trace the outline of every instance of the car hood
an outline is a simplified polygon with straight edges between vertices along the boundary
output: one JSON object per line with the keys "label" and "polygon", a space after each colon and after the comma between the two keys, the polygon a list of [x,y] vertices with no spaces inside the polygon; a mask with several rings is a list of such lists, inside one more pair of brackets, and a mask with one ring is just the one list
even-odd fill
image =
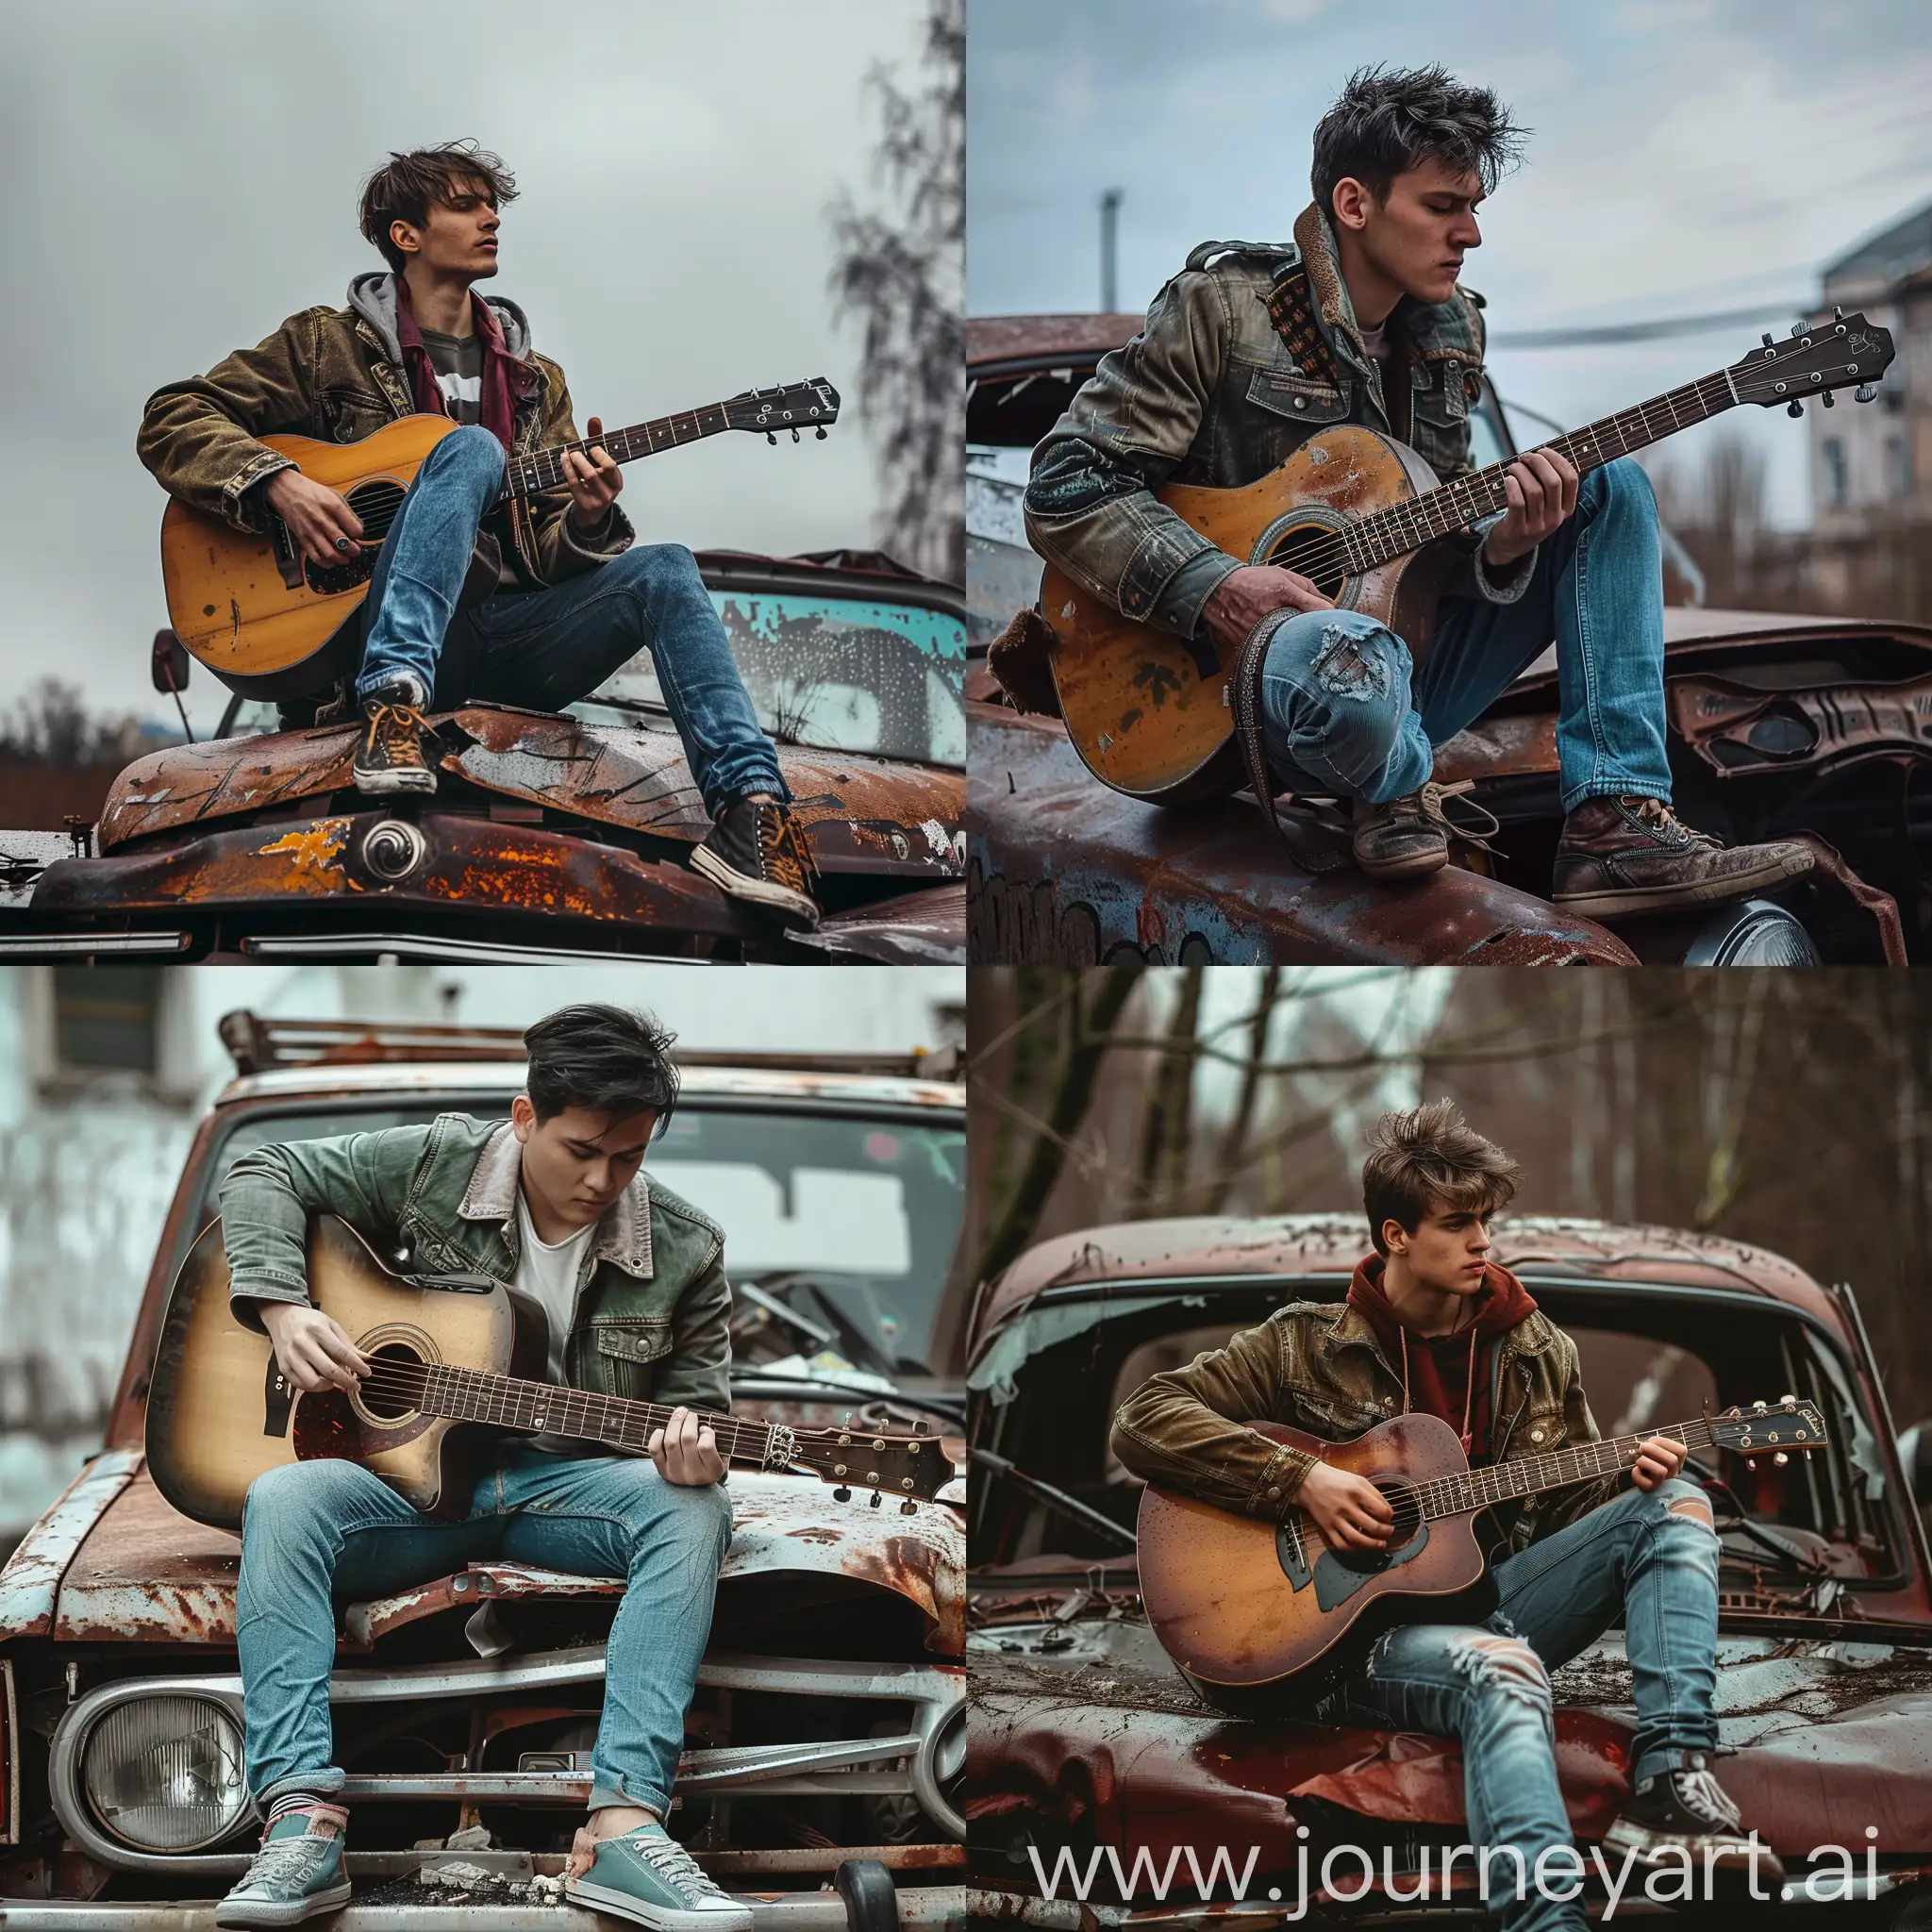
{"label": "car hood", "polygon": [[[1465,1822],[1461,1753],[1456,1740],[1391,1730],[1229,1720],[1205,1707],[1169,1663],[1139,1616],[1096,1619],[1076,1613],[1068,1620],[985,1628],[972,1639],[971,1816],[1033,1813],[1064,1829],[1078,1821],[1104,1843],[1258,1843],[1261,1870],[1289,1870],[1296,1855],[1298,1823],[1321,1830],[1324,1807],[1390,1823],[1458,1826]],[[1805,1856],[1825,1840],[1858,1848],[1874,1824],[1881,1855],[1932,1843],[1932,1649],[1889,1643],[1732,1635],[1720,1638],[1717,1685],[1724,1784],[1765,1841],[1783,1856]],[[1567,1804],[1578,1836],[1598,1839],[1627,1796],[1635,1714],[1621,1636],[1613,1633],[1555,1674],[1557,1766]]]}
{"label": "car hood", "polygon": [[[676,736],[669,729],[586,722],[566,716],[479,704],[431,716],[437,769],[498,797],[687,844],[702,841],[710,825]],[[104,855],[137,840],[317,801],[352,789],[350,768],[358,727],[344,724],[174,747],[135,761],[116,777],[101,815],[96,840]],[[952,879],[963,872],[964,775],[949,768],[781,745],[778,759],[821,870]]]}
{"label": "car hood", "polygon": [[[0,1643],[12,1637],[49,1635],[58,1641],[233,1645],[240,1547],[236,1535],[186,1519],[161,1497],[135,1450],[98,1456],[31,1530],[0,1574]],[[957,1657],[963,1647],[964,1534],[959,1511],[950,1503],[924,1504],[911,1517],[835,1504],[816,1479],[734,1470],[730,1482],[734,1532],[720,1580],[802,1573],[841,1576],[884,1589],[913,1602],[925,1622],[927,1649]],[[621,1579],[575,1576],[508,1562],[486,1562],[392,1595],[348,1607],[344,1619],[349,1649],[365,1648],[391,1629],[447,1608],[472,1609],[495,1597],[622,1594]]]}

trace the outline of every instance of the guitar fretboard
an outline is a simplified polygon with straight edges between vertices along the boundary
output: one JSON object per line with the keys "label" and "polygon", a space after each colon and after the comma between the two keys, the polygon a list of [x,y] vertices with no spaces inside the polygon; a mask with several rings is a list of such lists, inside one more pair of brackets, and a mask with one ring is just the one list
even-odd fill
{"label": "guitar fretboard", "polygon": [[1473,1512],[1498,1502],[1617,1474],[1632,1465],[1642,1443],[1659,1435],[1681,1442],[1688,1448],[1709,1446],[1715,1440],[1708,1422],[1701,1419],[1682,1424],[1577,1445],[1541,1456],[1498,1464],[1410,1486],[1417,1492],[1422,1517],[1428,1520]]}
{"label": "guitar fretboard", "polygon": [[[731,426],[724,405],[718,404],[640,424],[598,437],[594,441],[620,464],[725,431]],[[587,456],[593,443],[589,438],[526,454],[508,462],[500,501],[558,488],[564,483],[563,458],[570,451]]]}
{"label": "guitar fretboard", "polygon": [[[1349,575],[1357,575],[1421,547],[1424,543],[1462,530],[1507,505],[1504,482],[1508,463],[1497,463],[1323,536],[1323,543],[1337,544]],[[1581,475],[1733,407],[1736,401],[1728,373],[1720,371],[1539,445],[1561,453]],[[1302,569],[1285,554],[1280,560]]]}

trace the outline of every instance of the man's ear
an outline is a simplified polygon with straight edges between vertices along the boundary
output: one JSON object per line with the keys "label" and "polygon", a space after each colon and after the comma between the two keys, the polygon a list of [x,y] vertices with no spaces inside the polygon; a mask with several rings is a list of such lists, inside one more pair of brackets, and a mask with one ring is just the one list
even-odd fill
{"label": "man's ear", "polygon": [[1338,182],[1331,192],[1331,220],[1339,226],[1359,234],[1366,226],[1374,198],[1366,185],[1350,175]]}
{"label": "man's ear", "polygon": [[399,219],[391,223],[390,239],[393,246],[406,255],[420,251],[422,236],[413,225]]}
{"label": "man's ear", "polygon": [[1409,1233],[1396,1219],[1391,1218],[1383,1222],[1381,1230],[1384,1245],[1389,1253],[1406,1253]]}
{"label": "man's ear", "polygon": [[510,1117],[513,1132],[520,1143],[527,1144],[536,1124],[534,1107],[527,1095],[519,1093],[512,1101]]}

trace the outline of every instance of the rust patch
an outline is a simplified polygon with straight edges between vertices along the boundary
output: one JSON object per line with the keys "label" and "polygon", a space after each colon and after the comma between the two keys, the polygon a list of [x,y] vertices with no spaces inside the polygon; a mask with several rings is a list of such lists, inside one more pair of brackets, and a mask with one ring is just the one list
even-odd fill
{"label": "rust patch", "polygon": [[342,870],[339,861],[347,839],[350,824],[348,818],[330,818],[290,832],[259,848],[260,858],[269,858],[282,853],[290,859],[284,890],[307,892],[327,892],[336,890],[342,881]]}

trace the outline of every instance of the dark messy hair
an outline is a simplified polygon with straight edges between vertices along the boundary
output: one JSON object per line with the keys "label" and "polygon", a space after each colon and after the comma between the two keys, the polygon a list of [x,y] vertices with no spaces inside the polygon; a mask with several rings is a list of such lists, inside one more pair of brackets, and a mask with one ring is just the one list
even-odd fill
{"label": "dark messy hair", "polygon": [[1407,1111],[1384,1113],[1370,1133],[1370,1152],[1362,1170],[1363,1202],[1376,1253],[1388,1255],[1381,1229],[1391,1218],[1411,1234],[1430,1212],[1441,1210],[1485,1213],[1503,1208],[1513,1196],[1521,1170],[1514,1159],[1467,1125],[1457,1105],[1446,1099]]}
{"label": "dark messy hair", "polygon": [[391,240],[391,225],[399,219],[420,228],[426,224],[430,206],[448,203],[466,182],[483,181],[500,208],[517,197],[514,176],[497,156],[468,140],[406,152],[392,151],[388,163],[370,175],[362,188],[359,228],[367,241],[379,250],[393,271],[400,275],[408,259]]}
{"label": "dark messy hair", "polygon": [[1357,68],[1314,130],[1311,181],[1314,198],[1324,216],[1333,216],[1332,192],[1341,180],[1351,176],[1364,183],[1379,203],[1385,201],[1394,177],[1431,158],[1455,171],[1477,175],[1487,194],[1520,159],[1527,129],[1518,127],[1491,90],[1460,85],[1439,64],[1420,69],[1391,71],[1379,65]]}
{"label": "dark messy hair", "polygon": [[540,1123],[574,1107],[619,1118],[654,1110],[659,1127],[670,1119],[677,1100],[680,1080],[670,1051],[675,1037],[649,1016],[601,1003],[567,1006],[534,1024],[523,1036],[529,1058],[525,1088]]}

